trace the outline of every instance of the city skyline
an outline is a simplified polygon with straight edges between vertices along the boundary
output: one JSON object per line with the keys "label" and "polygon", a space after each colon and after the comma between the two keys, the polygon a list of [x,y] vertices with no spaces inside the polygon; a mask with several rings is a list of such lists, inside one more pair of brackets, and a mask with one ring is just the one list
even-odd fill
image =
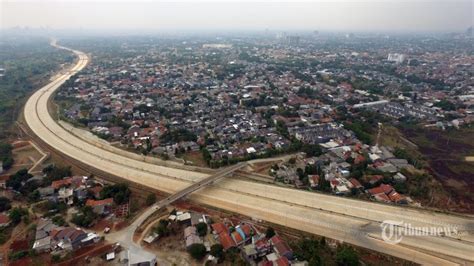
{"label": "city skyline", "polygon": [[[411,2],[377,1],[337,1],[333,2],[321,1],[311,1],[292,3],[273,3],[269,1],[254,3],[246,1],[237,2],[231,1],[210,2],[204,1],[181,1],[177,2],[155,1],[140,1],[136,3],[128,1],[103,1],[2,1],[1,8],[2,17],[1,22],[1,29],[20,27],[65,29],[101,30],[130,32],[139,30],[144,31],[207,31],[230,30],[289,30],[349,31],[386,32],[439,32],[462,31],[472,26],[472,1],[415,1]],[[36,14],[48,14],[43,17]]]}

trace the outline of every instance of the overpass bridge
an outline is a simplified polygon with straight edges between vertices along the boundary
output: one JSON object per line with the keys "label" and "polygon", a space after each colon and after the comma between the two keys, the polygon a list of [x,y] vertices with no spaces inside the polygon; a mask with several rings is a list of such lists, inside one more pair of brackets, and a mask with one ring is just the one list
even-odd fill
{"label": "overpass bridge", "polygon": [[242,162],[237,164],[220,170],[212,175],[201,180],[181,190],[162,200],[156,204],[153,209],[157,210],[158,209],[173,203],[174,202],[200,189],[212,184],[222,178],[230,174],[247,166],[247,162]]}

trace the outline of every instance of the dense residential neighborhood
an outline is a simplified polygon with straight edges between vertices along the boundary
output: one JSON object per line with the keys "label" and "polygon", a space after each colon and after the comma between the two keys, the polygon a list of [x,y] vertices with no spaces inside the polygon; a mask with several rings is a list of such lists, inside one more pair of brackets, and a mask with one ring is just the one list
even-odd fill
{"label": "dense residential neighborhood", "polygon": [[[474,132],[474,63],[471,26],[466,32],[432,35],[297,32],[267,31],[260,34],[205,34],[198,36],[177,35],[71,37],[52,39],[48,45],[67,52],[54,59],[65,63],[45,67],[50,73],[44,73],[33,83],[44,84],[25,105],[34,108],[35,117],[25,114],[29,108],[23,108],[11,132],[0,130],[0,265],[253,265],[257,266],[358,265],[413,265],[417,262],[468,261],[462,251],[470,248],[468,225],[462,224],[474,210],[474,173],[472,136]],[[437,219],[456,222],[465,230],[458,235],[441,235],[432,248],[428,237],[416,249],[406,243],[418,243],[411,235],[399,247],[380,239],[386,217],[402,219],[408,209],[413,216],[408,220],[425,225],[439,225]],[[21,75],[0,65],[0,81],[7,81],[9,88],[21,82]],[[20,38],[7,40],[18,56],[25,52]],[[432,255],[444,245],[450,248],[439,257]],[[22,84],[21,94],[30,93]],[[404,252],[421,256],[404,257]],[[13,120],[1,118],[0,124]]]}

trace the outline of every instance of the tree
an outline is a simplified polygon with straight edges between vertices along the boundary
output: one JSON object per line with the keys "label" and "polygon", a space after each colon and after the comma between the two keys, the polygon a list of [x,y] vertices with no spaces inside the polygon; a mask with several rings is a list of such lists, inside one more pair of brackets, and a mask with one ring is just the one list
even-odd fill
{"label": "tree", "polygon": [[52,165],[49,166],[43,169],[43,174],[44,172],[47,176],[47,181],[50,182],[63,179],[64,177],[68,177],[72,175],[71,167],[63,167]]}
{"label": "tree", "polygon": [[28,214],[28,210],[20,207],[16,207],[12,209],[9,214],[9,217],[13,224],[17,224],[21,221],[22,217],[27,216]]}
{"label": "tree", "polygon": [[0,162],[2,162],[2,167],[5,169],[10,169],[13,164],[12,150],[13,148],[10,144],[6,143],[0,143]]}
{"label": "tree", "polygon": [[207,224],[203,222],[199,222],[201,223],[196,224],[196,230],[199,236],[205,236],[207,233]]}
{"label": "tree", "polygon": [[303,144],[302,149],[303,152],[305,152],[307,157],[311,157],[318,156],[322,154],[322,150],[320,146],[316,144]]}
{"label": "tree", "polygon": [[266,230],[266,232],[265,236],[268,240],[269,239],[275,235],[275,231],[272,227],[268,227]]}
{"label": "tree", "polygon": [[206,248],[203,244],[197,243],[196,243],[189,246],[188,249],[189,254],[195,259],[198,260],[202,260],[206,254]]}
{"label": "tree", "polygon": [[81,208],[79,213],[74,214],[74,215],[71,220],[71,222],[79,226],[84,227],[90,227],[93,223],[97,217],[97,215],[90,206],[85,206]]}
{"label": "tree", "polygon": [[338,249],[336,256],[336,262],[338,265],[345,266],[356,266],[360,264],[359,262],[359,258],[357,254],[353,248],[347,246],[343,246]]}
{"label": "tree", "polygon": [[153,205],[156,201],[156,195],[152,193],[148,195],[146,199],[146,205],[149,206]]}
{"label": "tree", "polygon": [[0,197],[0,212],[3,212],[8,210],[11,209],[11,202],[8,198],[4,197]]}
{"label": "tree", "polygon": [[115,203],[119,205],[128,202],[131,192],[127,185],[125,184],[115,184],[113,185],[107,185],[101,190],[100,195],[101,199],[112,198],[113,198]]}
{"label": "tree", "polygon": [[57,215],[52,218],[52,222],[56,225],[60,226],[64,226],[66,223],[66,222],[62,216],[58,215]]}
{"label": "tree", "polygon": [[210,255],[211,255],[217,258],[222,258],[224,254],[223,247],[221,244],[215,244],[211,246],[210,251]]}
{"label": "tree", "polygon": [[10,177],[6,182],[6,186],[9,187],[10,187],[14,190],[19,191],[25,181],[32,177],[32,175],[28,173],[28,170],[26,169],[21,169],[11,176]]}
{"label": "tree", "polygon": [[158,222],[160,223],[154,228],[154,230],[160,237],[164,236],[168,236],[170,232],[169,227],[168,229],[169,221],[167,220],[162,219]]}

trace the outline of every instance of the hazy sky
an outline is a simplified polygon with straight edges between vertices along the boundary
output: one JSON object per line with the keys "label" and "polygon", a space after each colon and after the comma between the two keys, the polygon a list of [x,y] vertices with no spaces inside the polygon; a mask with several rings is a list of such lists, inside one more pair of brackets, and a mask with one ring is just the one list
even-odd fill
{"label": "hazy sky", "polygon": [[131,30],[137,29],[148,30],[298,30],[344,31],[462,31],[473,24],[473,1],[441,0],[436,1],[418,0],[371,0],[357,1],[351,0],[280,2],[261,1],[256,3],[246,0],[238,2],[225,0],[214,2],[194,0],[172,2],[168,1],[120,0],[79,1],[75,0],[34,0],[24,1],[1,0],[1,27],[6,28],[18,26],[43,27],[51,27],[55,29],[65,29],[69,28]]}

